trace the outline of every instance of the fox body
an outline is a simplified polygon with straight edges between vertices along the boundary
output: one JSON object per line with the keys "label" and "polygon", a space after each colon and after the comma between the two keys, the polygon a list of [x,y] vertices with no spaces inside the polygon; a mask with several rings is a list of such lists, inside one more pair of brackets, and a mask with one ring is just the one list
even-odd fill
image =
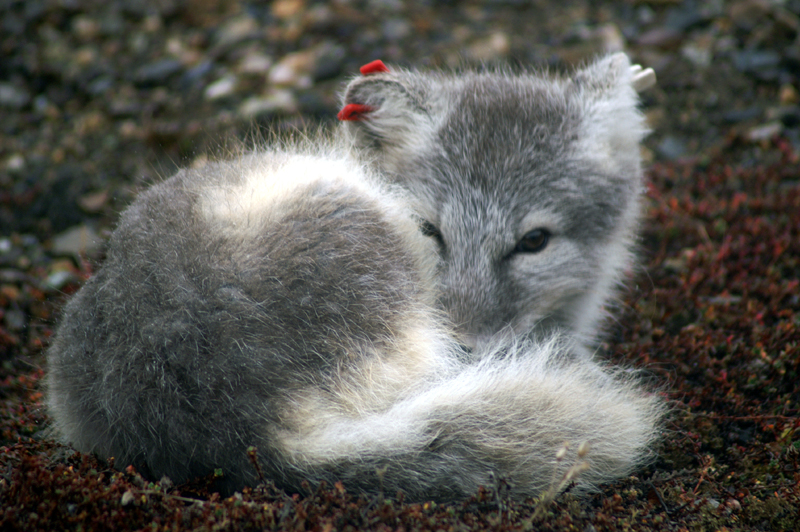
{"label": "fox body", "polygon": [[516,497],[534,496],[560,480],[579,459],[587,464],[575,481],[580,491],[628,473],[650,454],[662,403],[632,380],[594,360],[589,353],[602,311],[628,263],[642,185],[637,146],[644,129],[636,108],[635,75],[625,57],[614,55],[564,80],[531,75],[378,73],[352,81],[344,101],[362,114],[347,124],[346,139],[296,142],[180,173],[142,193],[124,213],[110,240],[105,264],[69,302],[48,354],[48,407],[59,435],[76,448],[178,483],[222,468],[222,490],[231,491],[258,482],[246,449],[256,446],[265,475],[287,489],[297,489],[303,481],[341,480],[352,490],[403,492],[414,499],[463,497],[498,478],[505,479]]}

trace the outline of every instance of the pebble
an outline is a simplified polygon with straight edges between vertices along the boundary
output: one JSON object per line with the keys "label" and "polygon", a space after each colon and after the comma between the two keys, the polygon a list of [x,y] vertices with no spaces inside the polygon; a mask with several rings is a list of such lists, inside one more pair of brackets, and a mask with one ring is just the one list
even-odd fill
{"label": "pebble", "polygon": [[9,156],[5,163],[5,167],[7,171],[12,172],[19,172],[25,168],[25,159],[22,154],[16,153]]}
{"label": "pebble", "polygon": [[328,42],[317,51],[317,57],[312,69],[311,75],[315,82],[333,78],[341,74],[344,63],[347,56],[347,50],[342,46]]}
{"label": "pebble", "polygon": [[5,83],[0,83],[0,107],[6,107],[18,109],[22,108],[28,104],[31,98],[28,92],[10,83]]}
{"label": "pebble", "polygon": [[183,69],[183,65],[179,60],[171,58],[165,58],[144,65],[135,71],[134,78],[134,82],[140,85],[157,85],[166,81],[169,77]]}
{"label": "pebble", "polygon": [[712,14],[698,10],[695,2],[680,2],[678,6],[669,10],[664,24],[666,27],[671,28],[679,32],[685,33],[689,30],[706,23],[712,21]]}
{"label": "pebble", "polygon": [[681,55],[695,66],[705,70],[712,65],[714,40],[712,36],[706,34],[699,37],[691,42],[685,44],[681,49]]}
{"label": "pebble", "polygon": [[193,67],[185,71],[181,77],[181,85],[187,88],[193,87],[200,81],[212,72],[214,68],[214,62],[211,60],[204,60]]}
{"label": "pebble", "polygon": [[296,112],[298,107],[297,101],[293,91],[286,89],[275,88],[266,95],[259,97],[254,97],[246,99],[239,107],[238,113],[241,118],[248,120],[264,115],[278,114],[291,114]]}
{"label": "pebble", "polygon": [[723,113],[723,120],[728,123],[736,123],[748,121],[760,117],[763,111],[761,107],[756,105],[757,106],[752,106],[742,109],[736,109]]}
{"label": "pebble", "polygon": [[224,98],[232,95],[235,93],[238,83],[238,78],[234,75],[230,74],[213,82],[206,87],[204,91],[204,97],[208,100],[212,101]]}
{"label": "pebble", "polygon": [[47,276],[44,282],[45,288],[46,288],[52,291],[59,291],[69,284],[79,282],[80,278],[73,272],[68,270],[58,270]]}
{"label": "pebble", "polygon": [[368,3],[370,9],[377,11],[396,13],[401,12],[405,8],[403,0],[369,0]]}
{"label": "pebble", "polygon": [[308,8],[303,15],[303,25],[310,30],[322,30],[333,27],[336,21],[336,16],[330,5],[324,4],[320,4],[309,8]]}
{"label": "pebble", "polygon": [[244,41],[259,36],[259,24],[255,19],[247,15],[243,15],[231,19],[224,23],[217,30],[215,36],[215,48],[220,49],[228,49]]}
{"label": "pebble", "polygon": [[780,87],[779,92],[779,99],[780,103],[784,105],[795,104],[800,102],[800,96],[796,88],[791,84],[785,84]]}
{"label": "pebble", "polygon": [[759,75],[771,75],[777,68],[781,60],[780,54],[771,50],[762,50],[746,49],[744,50],[736,51],[732,54],[734,65],[737,69],[743,72]]}
{"label": "pebble", "polygon": [[298,15],[305,6],[305,2],[302,0],[275,0],[272,5],[271,11],[273,16],[278,19],[284,20]]}
{"label": "pebble", "polygon": [[728,15],[735,25],[744,30],[749,31],[756,27],[761,21],[767,17],[771,8],[769,0],[743,0],[731,3],[728,9]]}
{"label": "pebble", "polygon": [[637,44],[644,46],[649,46],[667,49],[675,47],[682,41],[684,37],[683,33],[673,28],[663,27],[658,27],[640,34],[636,40]]}
{"label": "pebble", "polygon": [[752,142],[758,142],[768,140],[781,133],[783,129],[783,124],[778,121],[774,121],[751,128],[745,135],[748,140]]}
{"label": "pebble", "polygon": [[106,189],[101,191],[81,196],[77,201],[80,208],[87,213],[100,213],[106,206],[109,199],[109,193]]}
{"label": "pebble", "polygon": [[386,40],[395,41],[406,38],[412,32],[412,28],[410,24],[407,20],[400,18],[392,18],[385,20],[381,26],[383,36]]}
{"label": "pebble", "polygon": [[686,154],[686,146],[685,142],[671,135],[666,135],[656,148],[658,153],[664,158],[668,160],[674,160],[678,159]]}
{"label": "pebble", "polygon": [[478,40],[468,47],[465,54],[471,61],[487,61],[498,60],[507,56],[510,51],[510,39],[506,33],[498,31],[484,38]]}
{"label": "pebble", "polygon": [[275,61],[268,55],[258,51],[250,51],[238,62],[237,71],[244,74],[266,74]]}
{"label": "pebble", "polygon": [[101,237],[90,227],[86,225],[80,225],[69,229],[55,236],[52,241],[52,252],[57,255],[73,255],[78,256],[82,254],[88,254],[98,250],[102,243]]}
{"label": "pebble", "polygon": [[277,86],[304,89],[311,88],[313,81],[335,76],[340,72],[346,53],[344,48],[330,41],[324,41],[315,47],[288,54],[271,67],[268,73],[268,81],[272,84]]}
{"label": "pebble", "polygon": [[110,76],[101,76],[93,81],[89,84],[88,89],[89,94],[94,96],[98,96],[103,94],[107,92],[113,87],[115,80]]}
{"label": "pebble", "polygon": [[9,308],[4,310],[3,316],[6,327],[10,330],[16,332],[20,331],[25,328],[27,321],[25,313],[21,310],[13,308]]}
{"label": "pebble", "polygon": [[309,88],[312,84],[312,78],[310,73],[315,59],[313,51],[307,50],[291,53],[285,56],[269,70],[268,77],[268,81],[274,85],[301,88]]}
{"label": "pebble", "polygon": [[100,32],[100,24],[94,19],[86,15],[78,15],[72,19],[72,23],[71,25],[73,34],[79,39],[83,41],[89,41],[97,38]]}

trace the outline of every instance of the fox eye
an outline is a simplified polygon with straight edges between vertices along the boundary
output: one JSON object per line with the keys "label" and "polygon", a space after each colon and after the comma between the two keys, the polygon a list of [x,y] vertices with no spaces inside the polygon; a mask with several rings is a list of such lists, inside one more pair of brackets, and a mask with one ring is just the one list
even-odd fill
{"label": "fox eye", "polygon": [[424,236],[435,238],[439,244],[443,246],[444,244],[443,238],[441,233],[438,228],[431,223],[425,220],[422,220],[419,227],[421,232]]}
{"label": "fox eye", "polygon": [[547,246],[550,236],[550,232],[547,230],[542,228],[538,228],[526,233],[517,244],[514,251],[520,253],[537,253],[543,250]]}

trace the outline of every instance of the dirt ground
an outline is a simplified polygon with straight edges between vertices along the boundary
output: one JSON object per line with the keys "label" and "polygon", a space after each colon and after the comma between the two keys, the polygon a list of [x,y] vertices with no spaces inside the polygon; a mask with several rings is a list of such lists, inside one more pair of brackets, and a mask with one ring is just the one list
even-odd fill
{"label": "dirt ground", "polygon": [[[486,2],[370,0],[244,2],[216,0],[0,0],[0,459],[0,528],[15,530],[138,528],[150,526],[179,529],[322,529],[675,530],[793,530],[800,516],[800,390],[800,162],[800,0],[689,1],[631,0],[616,2],[495,0]],[[650,181],[640,271],[603,355],[648,370],[674,406],[657,462],[582,501],[566,494],[537,512],[537,502],[511,503],[488,491],[458,505],[408,504],[396,500],[364,501],[337,486],[289,495],[262,486],[230,500],[206,493],[203,482],[176,487],[144,480],[134,471],[118,472],[90,457],[70,452],[46,438],[42,397],[43,355],[65,296],[74,292],[102,257],[102,243],[120,212],[144,186],[182,167],[225,155],[231,147],[314,123],[332,124],[338,107],[338,91],[359,66],[374,59],[410,67],[456,68],[479,63],[566,70],[601,53],[622,50],[657,72],[658,86],[643,94],[643,109],[653,130],[643,149]]]}

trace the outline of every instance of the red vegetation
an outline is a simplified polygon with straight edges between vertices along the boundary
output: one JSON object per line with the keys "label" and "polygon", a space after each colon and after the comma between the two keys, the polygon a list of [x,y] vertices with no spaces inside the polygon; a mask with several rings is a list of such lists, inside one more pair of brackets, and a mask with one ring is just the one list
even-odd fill
{"label": "red vegetation", "polygon": [[49,441],[43,429],[47,420],[42,408],[41,355],[49,334],[50,312],[42,300],[55,294],[38,289],[41,272],[31,271],[30,278],[0,281],[2,309],[23,309],[31,320],[25,335],[0,328],[0,447],[0,530],[112,529],[395,530],[471,529],[526,530],[793,530],[800,519],[800,196],[800,160],[782,140],[758,147],[732,142],[722,154],[708,161],[656,166],[650,172],[649,206],[642,250],[644,268],[626,299],[616,336],[608,341],[609,358],[648,370],[674,406],[655,464],[582,502],[566,494],[534,514],[537,502],[515,503],[504,500],[503,481],[463,502],[449,505],[409,504],[395,498],[362,499],[347,493],[343,485],[309,488],[304,494],[286,494],[264,485],[225,500],[207,492],[214,476],[175,488],[166,479],[152,484],[131,469],[120,471]]}

